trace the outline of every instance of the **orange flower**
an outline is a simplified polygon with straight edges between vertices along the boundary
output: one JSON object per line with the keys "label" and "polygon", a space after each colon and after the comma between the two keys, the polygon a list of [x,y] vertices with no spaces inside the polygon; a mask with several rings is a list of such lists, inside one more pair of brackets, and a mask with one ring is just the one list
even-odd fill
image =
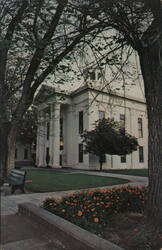
{"label": "orange flower", "polygon": [[99,218],[95,217],[94,220],[95,223],[98,223],[99,222]]}
{"label": "orange flower", "polygon": [[78,216],[82,216],[83,215],[82,211],[79,210],[77,214]]}

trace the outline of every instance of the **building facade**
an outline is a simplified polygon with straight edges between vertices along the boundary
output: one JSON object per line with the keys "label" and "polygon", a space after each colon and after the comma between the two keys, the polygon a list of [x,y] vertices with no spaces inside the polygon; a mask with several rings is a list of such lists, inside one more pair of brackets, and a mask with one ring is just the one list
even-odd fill
{"label": "building facade", "polygon": [[31,149],[31,146],[28,144],[25,145],[20,142],[16,142],[15,155],[15,167],[18,168],[23,167],[34,166],[34,160],[32,156],[33,154],[31,153],[33,153]]}
{"label": "building facade", "polygon": [[111,118],[119,122],[125,126],[126,131],[137,138],[139,143],[138,150],[129,155],[117,156],[106,155],[103,165],[103,169],[128,169],[147,168],[148,148],[148,139],[147,117],[146,104],[144,100],[127,96],[119,95],[111,93],[107,93],[96,88],[86,85],[68,94],[56,91],[54,88],[43,85],[36,97],[36,105],[38,106],[39,120],[37,139],[36,162],[37,166],[45,167],[48,165],[57,168],[63,167],[81,169],[88,169],[95,170],[99,169],[99,162],[97,156],[90,154],[83,154],[84,145],[82,143],[81,135],[84,130],[93,130],[95,121],[104,118]]}

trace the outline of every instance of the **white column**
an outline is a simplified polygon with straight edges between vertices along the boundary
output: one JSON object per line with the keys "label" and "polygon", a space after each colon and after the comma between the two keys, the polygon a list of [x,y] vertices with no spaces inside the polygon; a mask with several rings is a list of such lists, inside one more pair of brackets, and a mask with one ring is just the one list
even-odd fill
{"label": "white column", "polygon": [[53,164],[53,148],[54,132],[54,104],[51,104],[50,107],[50,127],[49,142],[49,148],[50,160],[49,164],[52,168]]}
{"label": "white column", "polygon": [[38,160],[37,165],[40,166],[45,166],[45,149],[46,151],[45,146],[45,122],[44,111],[41,111],[40,114],[40,116],[38,128],[38,142],[37,147],[38,147],[37,151],[38,157],[37,155]]}
{"label": "white column", "polygon": [[40,126],[40,112],[38,112],[38,118],[37,131],[36,146],[36,165],[39,166],[39,149],[40,145],[39,144],[40,138],[39,134]]}
{"label": "white column", "polygon": [[60,104],[56,103],[52,105],[51,106],[51,113],[50,130],[50,165],[53,167],[60,167]]}

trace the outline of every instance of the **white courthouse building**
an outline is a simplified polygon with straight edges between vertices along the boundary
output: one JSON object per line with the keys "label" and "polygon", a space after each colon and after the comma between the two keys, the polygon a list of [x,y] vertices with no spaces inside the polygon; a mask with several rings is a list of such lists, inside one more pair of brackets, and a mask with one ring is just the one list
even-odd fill
{"label": "white courthouse building", "polygon": [[[92,170],[99,169],[99,162],[97,156],[83,153],[83,146],[80,134],[85,130],[92,130],[94,126],[94,122],[104,117],[107,118],[112,118],[115,120],[125,124],[126,131],[137,138],[139,143],[138,150],[129,155],[124,156],[106,155],[103,165],[103,169],[120,169],[129,168],[127,169],[147,168],[148,146],[147,137],[148,139],[147,117],[146,104],[144,99],[136,98],[127,95],[125,96],[120,94],[108,93],[104,90],[100,90],[87,84],[68,94],[55,90],[55,88],[44,85],[40,89],[35,102],[38,108],[39,118],[37,141],[36,162],[37,166],[45,167],[48,165],[55,168],[60,167]],[[47,155],[49,156],[47,165]]]}

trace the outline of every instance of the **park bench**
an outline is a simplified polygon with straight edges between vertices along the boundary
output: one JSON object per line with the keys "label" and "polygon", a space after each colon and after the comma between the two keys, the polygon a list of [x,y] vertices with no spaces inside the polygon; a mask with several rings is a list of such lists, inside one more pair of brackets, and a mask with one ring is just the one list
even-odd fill
{"label": "park bench", "polygon": [[16,169],[12,169],[10,172],[10,173],[7,179],[8,184],[11,186],[11,194],[13,194],[14,193],[16,189],[18,189],[22,190],[23,194],[24,193],[25,179],[26,175],[26,171],[22,171],[21,169],[21,171]]}

